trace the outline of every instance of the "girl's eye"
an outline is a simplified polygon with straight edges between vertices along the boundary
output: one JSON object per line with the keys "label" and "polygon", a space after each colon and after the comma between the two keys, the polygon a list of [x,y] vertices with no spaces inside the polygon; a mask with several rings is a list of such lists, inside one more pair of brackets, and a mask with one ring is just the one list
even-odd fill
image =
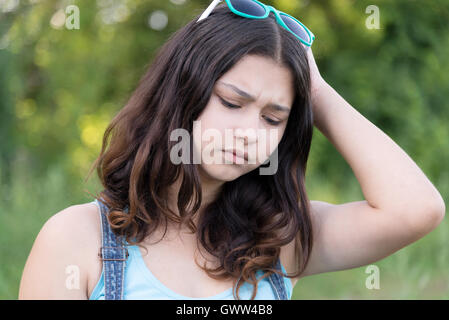
{"label": "girl's eye", "polygon": [[265,118],[267,122],[273,125],[278,125],[283,121],[276,121],[269,118]]}
{"label": "girl's eye", "polygon": [[240,106],[234,105],[228,102],[221,98],[220,99],[223,105],[229,108],[234,109],[240,108]]}
{"label": "girl's eye", "polygon": [[[221,98],[220,99],[220,100],[224,106],[225,106],[231,109],[237,109],[242,107],[235,105],[234,105]],[[283,121],[276,121],[269,118],[265,118],[265,119],[269,124],[277,126],[278,125]]]}

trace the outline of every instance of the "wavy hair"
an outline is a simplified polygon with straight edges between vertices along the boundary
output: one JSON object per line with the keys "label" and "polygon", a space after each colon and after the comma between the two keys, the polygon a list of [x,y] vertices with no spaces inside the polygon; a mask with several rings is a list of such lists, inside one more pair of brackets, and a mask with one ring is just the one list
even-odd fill
{"label": "wavy hair", "polygon": [[[138,245],[164,222],[171,221],[180,225],[187,224],[192,233],[197,231],[197,240],[210,254],[219,260],[219,267],[211,269],[199,265],[212,279],[235,279],[233,289],[235,299],[240,299],[238,292],[244,280],[254,285],[251,300],[257,295],[257,282],[275,272],[282,275],[274,266],[280,254],[280,247],[295,241],[295,258],[299,269],[295,273],[284,275],[290,278],[299,276],[308,263],[313,241],[309,203],[305,188],[305,173],[313,132],[313,117],[311,108],[309,67],[306,52],[300,42],[290,33],[278,25],[272,16],[262,20],[245,19],[234,14],[222,3],[206,19],[196,23],[199,16],[173,34],[160,49],[126,104],[115,116],[105,130],[100,153],[89,171],[88,178],[96,167],[103,189],[96,197],[110,208],[109,222],[114,233],[131,244]],[[290,70],[294,79],[295,97],[284,134],[277,148],[279,163],[277,172],[273,175],[260,175],[254,170],[225,183],[215,200],[206,207],[195,225],[192,219],[200,209],[202,192],[197,164],[175,164],[169,160],[169,151],[177,143],[170,140],[170,132],[182,127],[192,135],[193,123],[208,104],[215,82],[246,55],[257,55],[272,59]],[[168,206],[166,189],[182,176],[177,202],[179,214],[174,213]],[[255,273],[260,269],[264,275],[258,280]]]}

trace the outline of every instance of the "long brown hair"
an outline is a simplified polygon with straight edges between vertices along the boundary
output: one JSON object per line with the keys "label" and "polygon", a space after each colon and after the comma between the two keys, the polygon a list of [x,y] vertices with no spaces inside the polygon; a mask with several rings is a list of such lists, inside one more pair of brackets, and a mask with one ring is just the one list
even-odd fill
{"label": "long brown hair", "polygon": [[[254,285],[252,300],[257,295],[257,282],[277,270],[273,267],[279,256],[281,247],[295,239],[295,254],[299,270],[287,277],[298,277],[307,264],[313,241],[308,199],[305,188],[305,173],[313,132],[313,119],[310,97],[310,81],[309,68],[305,50],[295,37],[277,24],[271,16],[263,20],[245,19],[234,14],[224,5],[218,5],[208,18],[196,24],[197,17],[175,33],[159,50],[157,55],[126,104],[111,121],[104,134],[101,151],[90,170],[88,176],[96,169],[104,189],[96,195],[110,208],[109,222],[117,236],[125,238],[128,243],[138,245],[167,219],[180,224],[188,223],[189,230],[196,233],[201,246],[218,259],[220,266],[214,270],[201,266],[213,279],[235,278],[233,289],[236,294],[245,280]],[[295,97],[284,134],[278,146],[278,171],[273,175],[260,175],[254,170],[232,181],[226,182],[215,200],[207,206],[196,225],[191,221],[201,204],[201,184],[196,164],[173,164],[169,159],[170,150],[176,142],[170,140],[170,134],[174,129],[183,128],[192,134],[193,123],[208,104],[215,82],[247,54],[267,57],[289,68],[294,78]],[[168,207],[167,189],[180,177],[182,177],[177,203],[179,216]],[[255,278],[258,270],[265,272],[260,279]]]}

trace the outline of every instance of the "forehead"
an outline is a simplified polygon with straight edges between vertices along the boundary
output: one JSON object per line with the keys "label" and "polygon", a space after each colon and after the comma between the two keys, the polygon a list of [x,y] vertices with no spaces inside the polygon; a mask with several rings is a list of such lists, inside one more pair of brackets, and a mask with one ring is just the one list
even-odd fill
{"label": "forehead", "polygon": [[287,105],[291,105],[294,99],[293,76],[291,72],[287,67],[280,65],[271,59],[266,57],[251,55],[247,55],[236,64],[225,74],[217,81],[217,85],[222,88],[226,88],[222,83],[230,83],[258,98],[263,98],[267,97],[277,103]]}

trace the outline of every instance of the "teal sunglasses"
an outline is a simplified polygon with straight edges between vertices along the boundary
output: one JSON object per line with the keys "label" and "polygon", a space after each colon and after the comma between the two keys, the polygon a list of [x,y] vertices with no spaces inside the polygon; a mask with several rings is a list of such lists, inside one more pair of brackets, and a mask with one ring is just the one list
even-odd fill
{"label": "teal sunglasses", "polygon": [[[277,22],[284,28],[294,35],[305,45],[309,47],[311,46],[315,38],[314,34],[303,24],[295,18],[283,12],[279,11],[272,6],[266,5],[256,0],[225,0],[226,3],[231,11],[236,14],[243,17],[253,19],[264,19],[268,17],[271,11],[275,14]],[[222,0],[214,0],[199,18],[197,22],[198,22],[208,17],[213,10]]]}

